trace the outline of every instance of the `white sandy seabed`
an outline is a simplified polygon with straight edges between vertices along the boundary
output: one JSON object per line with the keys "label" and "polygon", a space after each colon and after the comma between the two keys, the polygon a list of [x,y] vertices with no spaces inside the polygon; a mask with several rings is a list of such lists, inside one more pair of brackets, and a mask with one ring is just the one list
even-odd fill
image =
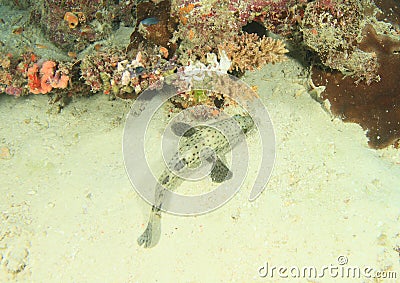
{"label": "white sandy seabed", "polygon": [[[345,124],[329,115],[318,102],[312,99],[304,87],[305,72],[294,60],[269,66],[260,71],[247,74],[244,80],[252,86],[258,86],[258,91],[270,114],[276,135],[276,163],[266,190],[255,202],[247,202],[251,185],[245,185],[235,197],[223,207],[211,213],[195,217],[164,215],[161,240],[154,249],[145,249],[137,245],[136,240],[146,225],[149,207],[134,190],[125,172],[121,147],[123,129],[129,103],[121,101],[110,101],[103,95],[75,99],[59,114],[50,114],[46,96],[31,96],[15,99],[4,95],[0,96],[0,144],[1,148],[0,209],[1,215],[0,244],[0,282],[301,282],[400,282],[399,259],[400,233],[400,152],[394,149],[374,150],[368,148],[364,131],[357,124]],[[361,270],[360,278],[346,278],[347,268]],[[397,276],[397,280],[371,278],[378,271],[377,275],[389,277]],[[307,272],[312,269],[318,272],[317,277]]]}

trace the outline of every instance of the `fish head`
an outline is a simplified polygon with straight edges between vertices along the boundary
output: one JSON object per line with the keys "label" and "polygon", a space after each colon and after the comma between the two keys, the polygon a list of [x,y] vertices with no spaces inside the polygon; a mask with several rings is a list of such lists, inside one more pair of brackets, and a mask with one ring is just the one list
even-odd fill
{"label": "fish head", "polygon": [[248,115],[243,115],[237,114],[233,116],[233,117],[240,127],[245,134],[247,133],[254,128],[255,124],[252,118]]}

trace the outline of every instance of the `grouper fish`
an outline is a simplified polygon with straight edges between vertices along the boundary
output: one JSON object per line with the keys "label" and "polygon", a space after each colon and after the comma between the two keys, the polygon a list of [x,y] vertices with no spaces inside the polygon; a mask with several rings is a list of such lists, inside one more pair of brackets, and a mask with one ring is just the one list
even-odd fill
{"label": "grouper fish", "polygon": [[[234,115],[232,118],[223,120],[213,123],[208,126],[203,125],[194,127],[181,122],[174,124],[171,128],[174,133],[182,137],[178,147],[178,152],[174,154],[168,164],[169,168],[173,168],[178,173],[188,168],[197,168],[203,160],[214,163],[210,175],[212,182],[220,183],[231,178],[232,174],[226,165],[224,155],[230,151],[234,145],[238,143],[243,135],[247,133],[254,128],[254,121],[249,115]],[[181,185],[184,179],[178,176],[167,167],[162,173],[158,180],[158,183],[155,192],[155,202],[151,209],[150,216],[147,227],[141,236],[137,240],[138,244],[148,248],[155,246],[159,241],[161,230],[161,213],[162,205],[165,200],[164,194],[165,190],[174,190]],[[205,148],[212,150],[201,150]]]}

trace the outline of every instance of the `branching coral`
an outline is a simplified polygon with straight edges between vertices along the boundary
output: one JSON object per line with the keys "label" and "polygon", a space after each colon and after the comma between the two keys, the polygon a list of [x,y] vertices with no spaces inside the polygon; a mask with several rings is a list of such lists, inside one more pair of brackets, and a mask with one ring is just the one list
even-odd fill
{"label": "branching coral", "polygon": [[256,68],[260,68],[267,63],[275,63],[285,61],[285,54],[289,51],[285,48],[285,44],[280,40],[276,40],[269,37],[259,37],[255,34],[246,34],[246,33],[239,36],[235,36],[231,41],[227,41],[219,45],[218,47],[220,51],[225,51],[228,57],[232,62],[230,69],[242,72]]}

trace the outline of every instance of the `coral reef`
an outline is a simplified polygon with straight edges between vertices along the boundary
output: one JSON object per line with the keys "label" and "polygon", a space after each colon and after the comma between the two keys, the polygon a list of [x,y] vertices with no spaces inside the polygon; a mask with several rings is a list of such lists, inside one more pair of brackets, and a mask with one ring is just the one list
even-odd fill
{"label": "coral reef", "polygon": [[80,65],[81,67],[81,76],[85,83],[90,86],[92,92],[97,92],[103,90],[106,94],[110,92],[111,88],[109,84],[110,77],[113,72],[117,68],[118,62],[124,60],[124,56],[122,51],[114,49],[110,49],[108,50],[100,51],[93,54],[89,54],[83,58]]}
{"label": "coral reef", "polygon": [[389,23],[393,28],[393,34],[400,34],[400,7],[397,0],[374,0],[374,2],[379,9],[378,14],[377,12],[376,18],[381,21]]}
{"label": "coral reef", "polygon": [[281,42],[266,38],[260,38],[256,35],[246,33],[242,31],[245,25],[249,22],[255,20],[262,21],[261,13],[264,12],[266,16],[278,11],[278,7],[286,10],[289,9],[286,1],[279,2],[269,1],[236,1],[222,2],[214,1],[209,3],[205,3],[198,1],[177,1],[173,14],[180,19],[180,23],[177,30],[174,34],[172,41],[180,44],[177,51],[178,58],[178,62],[183,65],[199,60],[204,63],[207,61],[206,55],[209,53],[221,54],[221,50],[225,50],[232,63],[230,71],[236,71],[237,74],[260,67],[266,63],[279,61],[283,59],[282,55],[286,52]]}
{"label": "coral reef", "polygon": [[[231,62],[223,50],[220,56],[222,58],[218,61],[216,53],[208,53],[206,56],[206,62],[205,64],[199,61],[192,62],[187,66],[183,66],[178,69],[177,78],[173,83],[177,90],[178,95],[175,96],[170,99],[175,106],[183,109],[201,105],[205,105],[218,108],[218,109],[223,108],[226,102],[221,92],[204,90],[206,89],[204,84],[205,74],[212,74],[219,75],[224,74],[226,75],[231,66]],[[203,111],[202,116],[206,115],[208,112]],[[191,89],[191,92],[186,90]]]}
{"label": "coral reef", "polygon": [[156,50],[153,49],[147,52],[138,51],[135,58],[130,63],[128,59],[120,61],[117,68],[111,80],[111,86],[113,90],[113,93],[119,97],[135,97],[147,88],[155,88],[159,87],[158,84],[162,84],[164,77],[173,72],[176,68],[175,59],[166,60],[165,57],[158,55]]}
{"label": "coral reef", "polygon": [[3,53],[0,64],[1,69],[0,70],[0,83],[2,86],[2,88],[3,90],[12,84],[13,78],[12,74],[10,72],[11,59],[12,55],[10,54],[4,55]]}
{"label": "coral reef", "polygon": [[[200,105],[212,106],[214,110],[197,115],[218,115],[219,110],[233,102],[216,91],[205,91],[192,85],[196,79],[202,80],[200,72],[241,75],[246,72],[285,60],[287,51],[285,44],[290,41],[290,46],[304,56],[304,61],[314,63],[313,82],[318,85],[327,85],[320,98],[329,100],[332,106],[332,112],[345,120],[359,123],[366,129],[372,147],[379,148],[400,142],[400,114],[396,106],[400,104],[398,72],[400,43],[397,39],[400,33],[400,23],[397,6],[391,7],[395,0],[376,0],[377,6],[370,0],[251,0],[247,1],[153,0],[142,1],[88,0],[15,0],[6,4],[21,9],[29,9],[31,22],[39,26],[48,39],[61,49],[70,59],[58,59],[50,53],[37,53],[41,49],[47,49],[48,44],[32,43],[26,24],[13,25],[10,31],[14,38],[8,37],[0,42],[0,92],[17,97],[29,94],[54,94],[52,101],[61,101],[76,95],[100,92],[124,99],[137,97],[146,88],[158,88],[164,81],[164,77],[174,72],[178,72],[180,80],[175,82],[182,91],[170,101],[177,107],[184,108]],[[122,26],[133,27],[128,46],[116,47],[112,41],[98,41],[111,38],[112,33]],[[28,47],[18,49],[18,54],[9,54],[10,42],[17,37]],[[236,95],[252,99],[251,94],[244,94],[242,90],[229,90]],[[229,88],[221,77],[221,89]],[[267,37],[273,33],[281,38]]]}
{"label": "coral reef", "polygon": [[[17,96],[29,93],[40,94],[50,93],[55,89],[65,89],[64,93],[72,94],[76,90],[81,90],[88,86],[92,92],[100,92],[123,98],[133,98],[156,81],[184,65],[188,69],[198,68],[203,69],[218,68],[222,72],[232,72],[240,74],[268,63],[283,61],[286,50],[282,41],[245,33],[241,30],[249,21],[258,20],[266,22],[268,17],[274,15],[274,20],[284,15],[289,18],[289,6],[296,2],[278,1],[252,1],[250,5],[237,1],[221,3],[217,1],[202,2],[198,1],[167,0],[157,1],[127,1],[121,2],[109,0],[101,1],[76,0],[56,1],[42,0],[34,3],[31,12],[31,20],[41,26],[49,39],[64,50],[71,59],[71,64],[46,58],[40,59],[33,54],[31,60],[19,59],[13,66],[20,66],[18,73],[7,67],[7,57],[0,71],[1,87],[0,91]],[[130,21],[134,27],[127,50],[105,47],[99,44],[95,44],[92,51],[79,56],[80,51],[91,43],[108,36],[111,32],[113,23],[122,24]],[[47,46],[37,44],[37,48],[47,48]],[[242,13],[242,9],[246,9],[246,15]]]}
{"label": "coral reef", "polygon": [[[230,72],[241,74],[248,70],[261,67],[267,63],[282,62],[287,51],[282,41],[243,32],[242,27],[254,19],[267,24],[269,18],[288,22],[291,14],[288,6],[296,2],[276,1],[252,1],[251,5],[240,1],[224,2],[212,1],[208,2],[172,0],[152,1],[98,1],[78,0],[54,1],[44,0],[32,3],[31,20],[39,25],[49,39],[68,54],[72,62],[68,63],[47,58],[38,58],[35,54],[26,52],[16,59],[4,55],[0,70],[0,91],[11,95],[18,96],[30,93],[39,94],[46,94],[58,89],[55,100],[60,99],[60,95],[71,95],[89,87],[92,92],[100,92],[122,98],[133,98],[149,87],[156,87],[155,82],[161,83],[164,77],[178,69],[189,73],[198,69],[225,73]],[[126,50],[95,45],[92,52],[79,56],[80,51],[91,43],[107,37],[111,34],[114,24],[125,24],[129,22],[135,27],[130,39],[131,43]],[[214,103],[222,108],[225,100],[214,93],[197,92],[181,94],[179,103],[182,108],[203,103]],[[48,48],[43,45],[37,45],[37,48]],[[246,14],[242,14],[242,9],[246,9]]]}
{"label": "coral reef", "polygon": [[[196,116],[208,116],[210,117],[218,115],[220,110],[224,108],[226,102],[222,94],[215,92],[206,90],[198,89],[194,89],[196,90],[182,92],[177,96],[175,96],[170,99],[173,105],[178,108],[183,109],[191,108],[195,106],[207,106],[202,113],[196,113],[194,110],[193,114]],[[214,108],[216,110],[209,111]]]}

